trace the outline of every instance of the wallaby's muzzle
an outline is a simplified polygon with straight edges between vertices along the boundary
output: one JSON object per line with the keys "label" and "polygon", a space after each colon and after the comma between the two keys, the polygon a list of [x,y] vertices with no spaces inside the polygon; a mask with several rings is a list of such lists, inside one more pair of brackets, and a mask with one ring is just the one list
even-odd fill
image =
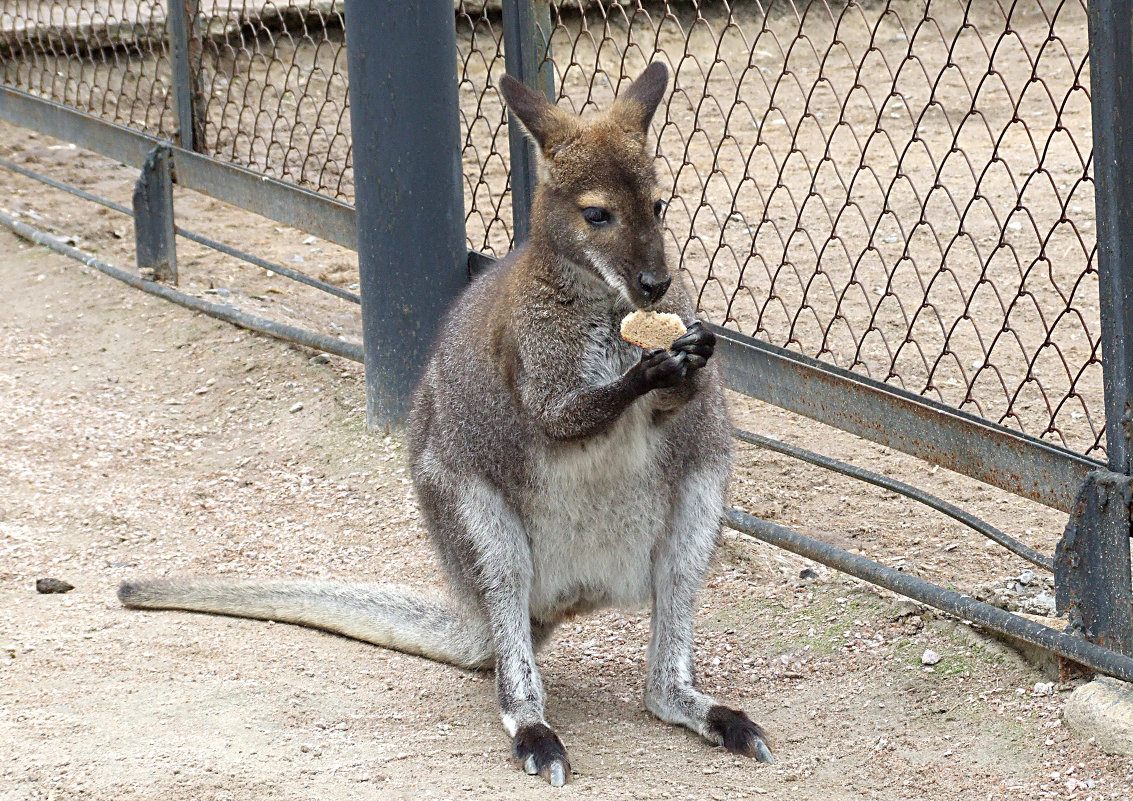
{"label": "wallaby's muzzle", "polygon": [[637,279],[638,288],[644,295],[649,303],[654,303],[662,298],[670,286],[672,281],[671,276],[662,276],[655,272],[651,271],[643,271],[638,274]]}

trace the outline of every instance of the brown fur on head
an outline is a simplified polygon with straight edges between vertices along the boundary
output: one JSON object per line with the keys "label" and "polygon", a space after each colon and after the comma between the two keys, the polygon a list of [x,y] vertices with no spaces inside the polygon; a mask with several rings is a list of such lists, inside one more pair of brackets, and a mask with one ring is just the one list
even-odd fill
{"label": "brown fur on head", "polygon": [[532,243],[552,250],[559,260],[594,277],[634,307],[648,308],[663,295],[671,280],[666,264],[660,218],[663,207],[647,139],[648,126],[667,88],[668,72],[662,63],[653,63],[620,95],[608,111],[591,119],[580,119],[551,104],[544,96],[506,75],[499,85],[507,105],[538,146],[541,180],[535,194],[530,225]]}

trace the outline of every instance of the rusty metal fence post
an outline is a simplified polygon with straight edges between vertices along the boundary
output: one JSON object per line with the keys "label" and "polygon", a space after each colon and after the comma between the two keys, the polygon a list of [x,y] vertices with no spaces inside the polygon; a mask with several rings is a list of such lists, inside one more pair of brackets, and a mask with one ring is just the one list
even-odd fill
{"label": "rusty metal fence post", "polygon": [[[549,2],[545,0],[502,0],[502,18],[506,74],[545,94],[552,102],[555,98],[553,65],[547,60],[549,46],[546,38],[551,28]],[[536,165],[534,148],[513,116],[509,114],[509,138],[514,241],[517,245],[527,238],[530,212],[536,181]]]}
{"label": "rusty metal fence post", "polygon": [[366,373],[367,421],[371,426],[400,422],[407,415],[416,381],[426,362],[435,333],[447,309],[467,282],[467,249],[465,241],[454,13],[451,0],[422,0],[411,4],[390,0],[347,0],[345,17],[355,180],[355,201]]}
{"label": "rusty metal fence post", "polygon": [[1067,613],[1071,624],[1089,639],[1114,650],[1133,655],[1133,594],[1130,571],[1131,500],[1133,496],[1133,261],[1133,45],[1128,34],[1133,27],[1133,0],[1091,0],[1087,10],[1089,35],[1099,285],[1108,470],[1092,471],[1080,492],[1056,558],[1056,579],[1059,610]]}
{"label": "rusty metal fence post", "polygon": [[175,113],[177,121],[177,144],[187,150],[202,151],[204,136],[204,123],[203,100],[200,90],[197,75],[200,57],[200,44],[193,34],[199,0],[168,0],[166,21],[169,41],[169,55],[171,63]]}

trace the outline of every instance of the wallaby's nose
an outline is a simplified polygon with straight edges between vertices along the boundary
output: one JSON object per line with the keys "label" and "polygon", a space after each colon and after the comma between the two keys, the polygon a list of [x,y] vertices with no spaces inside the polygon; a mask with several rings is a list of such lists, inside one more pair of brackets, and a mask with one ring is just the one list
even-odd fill
{"label": "wallaby's nose", "polygon": [[656,273],[649,271],[644,271],[639,273],[637,278],[639,286],[650,302],[655,302],[663,297],[671,284],[672,278],[671,277],[660,278]]}

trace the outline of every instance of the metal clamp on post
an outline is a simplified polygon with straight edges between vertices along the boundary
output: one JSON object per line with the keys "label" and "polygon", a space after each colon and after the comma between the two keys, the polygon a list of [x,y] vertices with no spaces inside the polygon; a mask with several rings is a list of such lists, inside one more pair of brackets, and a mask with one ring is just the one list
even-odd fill
{"label": "metal clamp on post", "polygon": [[154,147],[145,160],[133,194],[136,260],[143,277],[149,277],[166,283],[177,284],[177,274],[174,215],[172,189],[172,154],[169,146],[163,144]]}
{"label": "metal clamp on post", "polygon": [[1090,641],[1120,653],[1133,655],[1133,592],[1131,588],[1130,560],[1131,508],[1133,501],[1133,477],[1104,470],[1090,472],[1079,493],[1064,534],[1056,549],[1055,564],[1057,611],[1069,618],[1069,631],[1083,635]]}

